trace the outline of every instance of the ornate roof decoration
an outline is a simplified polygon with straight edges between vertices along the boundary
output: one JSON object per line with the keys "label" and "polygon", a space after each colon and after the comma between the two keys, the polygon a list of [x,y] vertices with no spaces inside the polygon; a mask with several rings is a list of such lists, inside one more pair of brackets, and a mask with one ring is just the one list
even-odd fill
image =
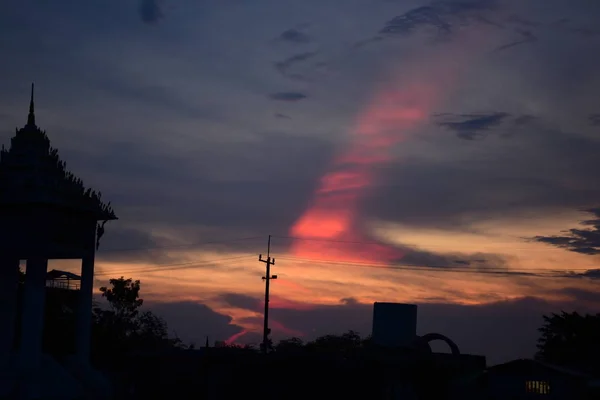
{"label": "ornate roof decoration", "polygon": [[22,129],[16,129],[16,134],[11,140],[11,147],[7,150],[3,145],[0,154],[0,206],[13,205],[53,205],[71,210],[94,215],[97,220],[113,220],[117,218],[110,204],[102,202],[102,194],[84,186],[82,181],[66,169],[66,163],[60,159],[57,149],[51,147],[49,139],[45,132],[36,126],[34,110],[34,87],[32,83],[31,98],[27,123]]}

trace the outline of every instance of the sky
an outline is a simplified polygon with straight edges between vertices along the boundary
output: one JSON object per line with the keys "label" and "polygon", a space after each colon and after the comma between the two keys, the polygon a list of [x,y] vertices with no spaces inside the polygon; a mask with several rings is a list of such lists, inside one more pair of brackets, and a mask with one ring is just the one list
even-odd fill
{"label": "sky", "polygon": [[[36,83],[36,118],[72,172],[110,201],[119,219],[108,223],[96,259],[96,288],[121,275],[141,280],[144,304],[167,320],[172,332],[187,342],[204,343],[205,338],[251,344],[261,340],[264,266],[257,257],[266,254],[269,234],[277,278],[271,285],[271,326],[275,340],[297,335],[305,340],[353,329],[366,336],[371,330],[372,302],[389,301],[419,304],[418,333],[439,332],[453,339],[464,353],[485,354],[490,364],[533,355],[543,313],[566,311],[596,312],[600,305],[600,104],[600,30],[595,24],[600,14],[598,0],[453,0],[430,2],[419,0],[119,0],[57,1],[5,0],[0,5],[0,140],[8,147],[15,128],[25,125],[31,81]],[[78,263],[55,259],[49,267],[78,272]]]}

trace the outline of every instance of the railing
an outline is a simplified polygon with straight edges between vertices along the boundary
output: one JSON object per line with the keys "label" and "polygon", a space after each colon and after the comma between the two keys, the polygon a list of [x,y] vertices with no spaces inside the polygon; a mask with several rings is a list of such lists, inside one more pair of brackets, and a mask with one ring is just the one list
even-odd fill
{"label": "railing", "polygon": [[79,281],[71,280],[47,280],[46,283],[46,287],[61,289],[70,290],[79,290],[80,288]]}

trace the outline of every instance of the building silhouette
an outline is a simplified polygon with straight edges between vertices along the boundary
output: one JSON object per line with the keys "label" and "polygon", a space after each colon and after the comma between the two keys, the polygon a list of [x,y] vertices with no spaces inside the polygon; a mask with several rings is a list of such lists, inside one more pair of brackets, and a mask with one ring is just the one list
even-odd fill
{"label": "building silhouette", "polygon": [[[29,111],[26,126],[17,130],[8,149],[2,147],[0,157],[0,396],[17,392],[21,398],[40,398],[50,394],[48,382],[53,375],[59,374],[63,380],[72,380],[72,387],[90,388],[100,385],[100,380],[90,366],[90,342],[95,251],[100,237],[104,231],[104,222],[117,219],[109,203],[104,204],[100,193],[84,187],[83,182],[68,170],[44,131],[36,125],[34,105],[34,87],[32,83]],[[42,352],[45,298],[48,275],[47,267],[49,259],[82,259],[81,276],[76,275],[79,289],[76,316],[75,353],[67,365],[59,365]],[[16,330],[17,288],[20,260],[27,260],[20,327]],[[59,278],[60,273],[52,272],[49,279]],[[17,349],[12,346],[15,342],[19,344]],[[14,338],[17,331],[20,337]]]}

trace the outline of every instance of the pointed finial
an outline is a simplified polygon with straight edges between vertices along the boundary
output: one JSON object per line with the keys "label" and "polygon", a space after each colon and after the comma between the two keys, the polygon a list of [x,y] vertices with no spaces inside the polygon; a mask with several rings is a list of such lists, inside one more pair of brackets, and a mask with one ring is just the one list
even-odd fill
{"label": "pointed finial", "polygon": [[31,86],[31,94],[29,110],[27,125],[31,126],[35,126],[34,104],[34,83],[32,83]]}

